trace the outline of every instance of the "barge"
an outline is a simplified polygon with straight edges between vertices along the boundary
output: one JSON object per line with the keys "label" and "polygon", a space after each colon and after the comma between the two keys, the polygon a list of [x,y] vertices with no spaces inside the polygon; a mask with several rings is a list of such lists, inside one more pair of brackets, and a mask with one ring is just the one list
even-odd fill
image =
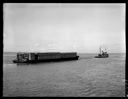
{"label": "barge", "polygon": [[78,60],[79,56],[78,57],[76,52],[66,53],[54,52],[50,52],[48,53],[17,53],[17,56],[15,60],[12,61],[15,63],[32,63],[45,62],[54,61],[58,61],[73,60]]}

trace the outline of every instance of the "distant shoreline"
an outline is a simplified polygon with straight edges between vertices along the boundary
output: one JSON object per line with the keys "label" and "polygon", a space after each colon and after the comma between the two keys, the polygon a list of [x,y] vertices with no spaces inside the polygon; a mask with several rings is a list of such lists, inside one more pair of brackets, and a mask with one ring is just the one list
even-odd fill
{"label": "distant shoreline", "polygon": [[[99,54],[97,53],[83,53],[75,52],[78,54]],[[121,52],[119,53],[108,53],[111,54],[126,54],[126,52]],[[17,52],[5,52],[3,51],[4,54],[11,53],[19,53]],[[44,53],[51,53],[49,52],[41,52]],[[28,53],[29,53],[29,52],[28,51]],[[35,53],[36,53],[36,52],[35,51]]]}

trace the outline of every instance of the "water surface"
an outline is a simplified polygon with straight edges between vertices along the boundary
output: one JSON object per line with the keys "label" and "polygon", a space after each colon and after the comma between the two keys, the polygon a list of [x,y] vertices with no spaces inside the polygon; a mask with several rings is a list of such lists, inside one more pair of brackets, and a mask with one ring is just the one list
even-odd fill
{"label": "water surface", "polygon": [[51,97],[49,96],[71,97],[69,96],[76,97],[124,97],[125,95],[125,54],[110,54],[110,58],[95,58],[93,57],[97,54],[79,54],[80,58],[80,59],[75,61],[55,62],[46,63],[32,64],[20,64],[18,65],[11,62],[15,58],[16,54],[17,53],[4,53],[3,58],[3,96],[42,96],[40,97],[45,96]]}

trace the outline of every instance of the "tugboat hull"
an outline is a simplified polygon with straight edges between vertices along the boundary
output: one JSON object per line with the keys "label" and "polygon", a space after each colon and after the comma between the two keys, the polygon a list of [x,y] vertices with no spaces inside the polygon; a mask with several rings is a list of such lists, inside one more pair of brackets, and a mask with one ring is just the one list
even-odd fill
{"label": "tugboat hull", "polygon": [[110,56],[107,54],[104,55],[100,54],[97,56],[94,57],[97,58],[108,58]]}
{"label": "tugboat hull", "polygon": [[109,58],[107,57],[99,56],[95,56],[95,58]]}

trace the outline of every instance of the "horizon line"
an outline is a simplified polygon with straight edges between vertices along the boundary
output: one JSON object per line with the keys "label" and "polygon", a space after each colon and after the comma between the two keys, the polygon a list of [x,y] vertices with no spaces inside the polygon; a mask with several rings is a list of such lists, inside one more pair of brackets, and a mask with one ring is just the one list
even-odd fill
{"label": "horizon line", "polygon": [[[25,52],[25,51],[15,51],[15,52],[14,51],[3,51],[3,53],[18,53],[18,52]],[[76,52],[76,51],[68,51],[68,52],[67,51],[65,51],[66,52],[68,53],[68,52],[75,52],[81,54],[81,53],[97,53],[97,52]],[[109,53],[126,53],[126,52],[109,52]],[[30,51],[28,52],[29,53],[29,52],[40,52],[40,51]],[[46,52],[42,52],[42,53],[46,53]],[[59,52],[59,51],[56,51],[56,52]],[[50,53],[50,52],[47,52],[47,53]],[[54,52],[54,51],[53,51]],[[61,52],[61,51],[60,51]],[[64,52],[64,51],[63,51]]]}

